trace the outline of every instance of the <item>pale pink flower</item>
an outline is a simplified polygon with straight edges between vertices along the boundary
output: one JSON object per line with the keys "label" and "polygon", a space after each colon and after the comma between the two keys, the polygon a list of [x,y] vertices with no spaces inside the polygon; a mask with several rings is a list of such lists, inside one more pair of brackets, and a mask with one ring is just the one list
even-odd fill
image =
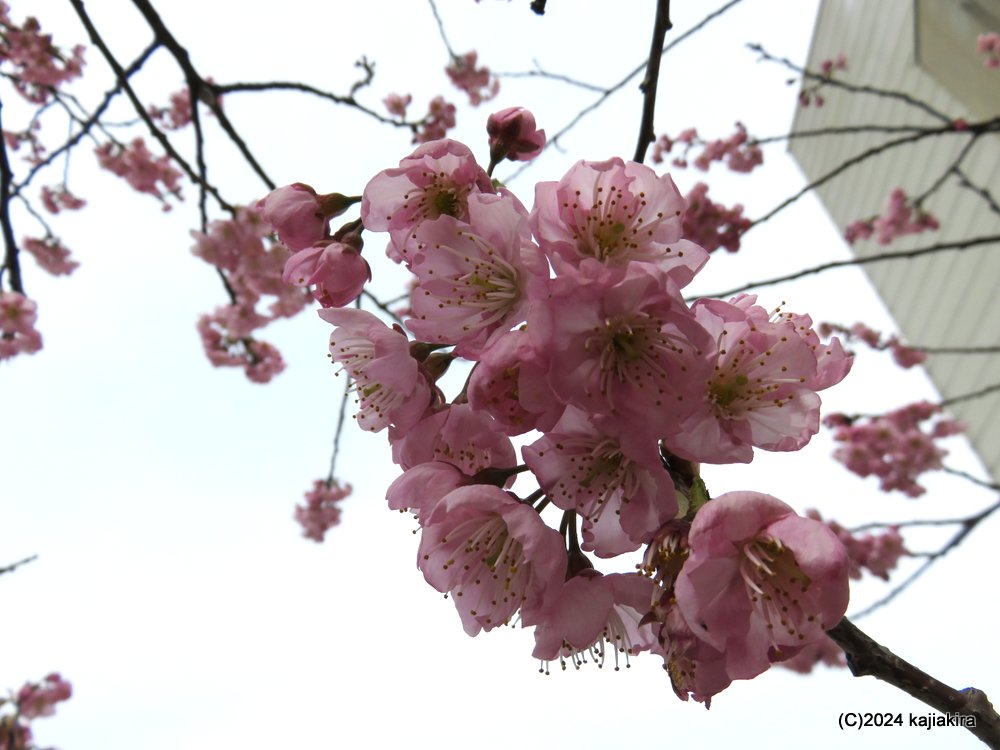
{"label": "pale pink flower", "polygon": [[733,678],[727,673],[726,654],[705,641],[697,637],[685,620],[676,606],[669,606],[661,616],[662,621],[657,630],[658,644],[650,650],[662,656],[675,695],[686,702],[691,698],[705,704],[706,708],[710,707],[712,697],[730,685]]}
{"label": "pale pink flower", "polygon": [[352,488],[350,484],[341,485],[336,479],[329,480],[315,480],[313,488],[305,494],[306,505],[295,506],[294,518],[302,526],[303,536],[318,542],[323,542],[327,531],[334,526],[339,524],[341,512],[339,502],[351,494]]}
{"label": "pale pink flower", "polygon": [[287,283],[296,286],[314,286],[313,297],[324,307],[342,307],[351,303],[360,295],[366,283],[371,280],[371,269],[360,253],[360,238],[350,245],[347,237],[341,242],[321,241],[292,255],[285,264],[282,278]]}
{"label": "pale pink flower", "polygon": [[559,399],[595,414],[612,416],[637,430],[656,431],[654,439],[679,428],[678,421],[699,407],[704,395],[703,388],[711,367],[705,357],[714,344],[684,303],[670,277],[643,264],[632,264],[618,281],[601,274],[588,280],[582,274],[555,278],[550,296],[531,305],[527,330],[536,350],[547,354],[550,360],[549,383]]}
{"label": "pale pink flower", "polygon": [[412,143],[427,143],[445,138],[447,131],[455,127],[456,123],[456,107],[440,96],[436,96],[429,104],[428,111],[421,122],[412,139]]}
{"label": "pale pink flower", "polygon": [[544,285],[548,278],[548,264],[538,247],[532,242],[526,218],[515,199],[509,196],[480,193],[468,195],[469,224],[448,216],[424,221],[413,230],[406,252],[419,283],[412,296],[412,316],[406,324],[420,340],[438,344],[456,344],[455,354],[476,360],[492,342],[525,320],[529,296],[528,288],[533,283]]}
{"label": "pale pink flower", "polygon": [[880,216],[853,222],[845,230],[845,239],[852,244],[859,239],[868,239],[874,235],[879,244],[887,245],[900,237],[938,229],[940,225],[936,217],[921,208],[908,197],[902,188],[896,188],[891,192],[884,210]]}
{"label": "pale pink flower", "polygon": [[147,110],[151,117],[167,130],[179,130],[191,122],[192,116],[191,96],[188,88],[170,94],[170,106],[164,109],[151,104]]}
{"label": "pale pink flower", "polygon": [[518,435],[533,429],[545,429],[552,426],[563,411],[563,407],[555,397],[547,381],[548,359],[535,349],[526,330],[516,329],[501,336],[484,351],[469,378],[467,393],[470,405],[475,409],[485,411],[496,419],[496,427],[508,435]]}
{"label": "pale pink flower", "polygon": [[546,143],[545,131],[537,129],[534,116],[530,111],[522,107],[510,107],[491,114],[487,121],[487,132],[489,139],[491,161],[497,164],[505,158],[516,161],[529,161],[541,153]]}
{"label": "pale pink flower", "polygon": [[559,659],[565,669],[565,659],[570,659],[576,667],[587,661],[588,653],[601,668],[609,649],[612,653],[615,671],[619,669],[619,654],[623,654],[627,666],[629,657],[649,649],[655,641],[649,628],[640,629],[639,622],[648,611],[654,588],[650,580],[634,573],[603,575],[591,568],[571,578],[549,596],[539,611],[531,612],[526,607],[522,614],[522,623],[535,626],[535,646],[532,656],[545,662]]}
{"label": "pale pink flower", "polygon": [[519,502],[502,489],[491,485],[476,485],[455,489],[438,502],[423,524],[417,564],[428,583],[441,592],[452,596],[466,632],[471,635],[506,624],[520,607],[539,608],[545,594],[561,584],[566,573],[567,557],[562,537],[544,523],[533,508]]}
{"label": "pale pink flower", "polygon": [[824,521],[817,510],[808,510],[806,516],[826,524],[838,537],[845,547],[849,560],[849,577],[856,580],[861,578],[863,568],[876,576],[888,581],[890,571],[895,568],[900,557],[911,554],[906,550],[904,541],[897,527],[890,527],[881,533],[868,533],[861,535],[855,535],[835,521]]}
{"label": "pale pink flower", "polygon": [[552,260],[558,273],[565,266],[575,267],[594,262],[610,268],[621,268],[634,260],[654,264],[672,272],[675,283],[685,286],[708,259],[708,255],[702,248],[681,239],[685,203],[669,175],[659,177],[645,165],[614,158],[603,162],[579,162],[558,182],[541,182],[536,185],[535,204],[531,216],[533,230],[540,246]]}
{"label": "pale pink flower", "polygon": [[688,417],[678,432],[665,438],[670,451],[690,460],[720,463],[752,461],[754,446],[773,451],[792,451],[802,448],[819,429],[819,398],[815,392],[840,380],[820,370],[816,349],[808,338],[809,330],[800,330],[794,320],[778,315],[773,321],[763,308],[752,304],[754,297],[744,296],[729,301],[701,299],[692,307],[695,317],[716,343],[715,353],[711,357],[714,370],[707,382],[704,398],[699,409]]}
{"label": "pale pink flower", "polygon": [[661,463],[655,439],[649,439],[643,434],[596,417],[590,419],[585,412],[570,405],[556,425],[540,439],[522,449],[524,459],[553,505],[565,510],[575,510],[583,519],[584,549],[606,558],[634,550],[652,539],[654,534],[662,525],[676,516],[678,509],[673,483]]}
{"label": "pale pink flower", "polygon": [[78,44],[69,55],[53,44],[51,34],[42,34],[39,22],[33,17],[27,18],[21,26],[16,26],[5,12],[2,22],[2,43],[0,47],[0,61],[8,62],[15,68],[10,77],[19,93],[34,104],[45,104],[51,98],[52,90],[82,75],[84,47]]}
{"label": "pale pink flower", "polygon": [[390,430],[393,460],[405,470],[424,463],[435,461],[452,464],[468,478],[491,468],[509,469],[516,465],[516,456],[511,440],[499,431],[490,415],[472,408],[467,404],[458,403],[447,406],[427,415],[411,428],[394,428]]}
{"label": "pale pink flower", "polygon": [[453,85],[468,95],[470,104],[476,106],[495,97],[499,90],[499,80],[492,76],[488,67],[477,67],[478,53],[474,50],[459,56],[455,56],[445,70]]}
{"label": "pale pink flower", "polygon": [[977,38],[977,51],[985,56],[984,67],[992,69],[1000,68],[1000,35],[996,32],[981,33]]}
{"label": "pale pink flower", "polygon": [[127,147],[113,141],[98,147],[96,153],[100,166],[125,179],[136,191],[154,196],[160,201],[164,212],[173,208],[167,201],[166,196],[170,195],[181,200],[180,181],[183,174],[174,167],[169,156],[154,157],[145,144],[143,138],[136,138]]}
{"label": "pale pink flower", "polygon": [[395,93],[391,93],[382,100],[385,107],[390,114],[401,119],[405,119],[408,106],[412,101],[412,97],[410,94],[402,95]]}
{"label": "pale pink flower", "polygon": [[403,430],[412,426],[420,419],[430,402],[430,389],[426,379],[419,371],[417,361],[410,355],[408,342],[405,335],[388,327],[374,315],[358,309],[328,308],[319,311],[320,317],[336,327],[330,338],[330,355],[333,361],[340,364],[354,382],[352,386],[359,408],[356,418],[361,429],[377,432],[392,424]]}
{"label": "pale pink flower", "polygon": [[70,192],[65,184],[56,186],[44,186],[41,190],[41,199],[44,207],[52,214],[56,214],[63,210],[78,210],[86,205],[86,201],[77,197]]}
{"label": "pale pink flower", "polygon": [[18,713],[24,719],[29,720],[53,715],[55,711],[55,704],[69,699],[72,695],[72,685],[61,677],[59,673],[50,673],[39,683],[26,683],[17,693],[16,700]]}
{"label": "pale pink flower", "polygon": [[401,161],[399,167],[385,170],[370,180],[364,191],[361,206],[361,217],[366,229],[372,231],[388,231],[392,239],[387,252],[392,259],[399,262],[405,259],[405,243],[410,233],[420,222],[444,216],[450,216],[461,221],[469,221],[468,196],[472,193],[494,193],[493,186],[485,171],[477,164],[470,150],[464,144],[450,140],[438,140],[421,146]]}
{"label": "pale pink flower", "polygon": [[38,264],[45,270],[54,275],[69,275],[79,267],[79,263],[71,259],[70,252],[57,237],[49,236],[41,239],[35,238],[23,238],[21,244],[23,249],[32,255]]}
{"label": "pale pink flower", "polygon": [[797,515],[788,505],[768,495],[752,492],[729,492],[710,501],[697,512],[688,537],[690,552],[675,583],[677,605],[686,622],[697,637],[726,654],[726,672],[732,679],[749,679],[766,670],[770,663],[795,655],[802,647],[825,637],[825,631],[840,622],[848,603],[848,557],[843,545],[826,525]]}
{"label": "pale pink flower", "polygon": [[752,222],[743,215],[743,204],[735,204],[731,209],[714,202],[708,197],[708,185],[699,181],[686,196],[687,208],[683,217],[683,236],[710,253],[723,246],[729,252],[739,251],[741,235],[752,226]]}
{"label": "pale pink flower", "polygon": [[454,490],[468,483],[469,478],[452,463],[434,460],[412,466],[406,470],[390,484],[386,492],[386,497],[390,509],[403,511],[410,510],[419,518],[427,516],[441,499]]}
{"label": "pale pink flower", "polygon": [[258,383],[266,383],[283,370],[285,365],[279,351],[268,343],[250,338],[248,334],[238,335],[231,330],[234,326],[240,329],[255,327],[244,319],[246,315],[253,316],[252,310],[231,305],[218,308],[212,315],[202,315],[196,324],[206,356],[214,367],[242,367],[248,379]]}
{"label": "pale pink flower", "polygon": [[32,354],[42,349],[42,337],[35,327],[37,319],[37,304],[20,293],[12,292],[0,292],[0,360],[10,358],[20,353]]}
{"label": "pale pink flower", "polygon": [[256,207],[265,221],[273,227],[282,243],[292,251],[303,250],[324,239],[327,234],[328,219],[323,210],[320,198],[312,187],[303,183],[295,183],[274,190],[258,202]]}

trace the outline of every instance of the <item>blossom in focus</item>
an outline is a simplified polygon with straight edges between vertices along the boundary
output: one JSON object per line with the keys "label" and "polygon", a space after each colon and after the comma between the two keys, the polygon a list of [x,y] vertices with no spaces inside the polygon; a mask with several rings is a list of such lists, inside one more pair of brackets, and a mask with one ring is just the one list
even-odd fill
{"label": "blossom in focus", "polygon": [[296,286],[314,287],[313,296],[323,307],[342,307],[351,303],[360,295],[366,283],[371,280],[371,268],[355,244],[360,244],[360,237],[357,243],[349,244],[346,237],[343,242],[320,241],[292,255],[285,264],[282,278],[287,283]]}
{"label": "blossom in focus", "polygon": [[331,528],[339,524],[341,512],[338,503],[352,493],[351,484],[342,485],[336,480],[315,480],[313,488],[305,494],[305,505],[295,506],[294,519],[302,526],[303,536],[319,543],[324,541],[325,533]]}
{"label": "blossom in focus", "polygon": [[726,672],[733,679],[749,679],[766,670],[771,663],[792,656],[805,646],[826,637],[824,632],[841,621],[848,603],[848,555],[842,543],[825,524],[799,516],[788,506],[770,495],[751,492],[729,492],[710,501],[695,516],[688,538],[690,553],[675,583],[677,606],[695,636],[726,654]]}
{"label": "blossom in focus", "polygon": [[275,190],[257,202],[257,209],[265,221],[273,227],[282,243],[292,251],[302,250],[322,240],[327,234],[327,218],[324,214],[319,196],[312,187],[303,183],[295,183]]}
{"label": "blossom in focus", "polygon": [[516,161],[528,161],[539,155],[545,146],[545,131],[537,129],[534,116],[530,111],[522,107],[510,107],[491,114],[487,121],[487,130],[492,163],[500,163],[504,158]]}
{"label": "blossom in focus", "polygon": [[521,619],[528,625],[535,625],[535,646],[532,656],[543,661],[561,660],[565,669],[565,659],[569,658],[578,667],[590,653],[601,667],[604,663],[607,649],[612,652],[616,672],[619,668],[619,653],[624,655],[625,660],[653,646],[653,636],[648,628],[640,629],[639,622],[648,610],[653,590],[652,581],[634,573],[604,575],[590,568],[571,578],[548,597],[539,612],[524,612]]}
{"label": "blossom in focus", "polygon": [[420,146],[409,156],[400,161],[400,167],[384,170],[371,179],[364,190],[361,206],[361,216],[365,229],[372,231],[388,231],[392,239],[386,253],[396,262],[409,261],[406,254],[406,243],[409,235],[420,222],[447,215],[464,222],[469,221],[468,196],[473,193],[494,193],[493,186],[485,171],[477,164],[471,151],[464,144],[450,140],[438,140]]}
{"label": "blossom in focus", "polygon": [[522,605],[529,609],[540,606],[544,593],[562,584],[566,571],[567,559],[562,537],[544,523],[535,509],[521,503],[500,488],[490,485],[474,485],[459,488],[446,495],[423,522],[418,553],[418,566],[428,583],[442,593],[450,593],[469,636],[506,624]]}
{"label": "blossom in focus", "polygon": [[408,429],[421,418],[430,401],[430,390],[427,381],[419,371],[417,361],[410,356],[409,345],[405,335],[387,327],[382,321],[370,313],[358,309],[328,308],[319,311],[319,316],[336,327],[330,338],[330,356],[333,361],[340,364],[353,381],[353,388],[359,408],[356,418],[361,429],[377,432],[392,424],[402,429]]}

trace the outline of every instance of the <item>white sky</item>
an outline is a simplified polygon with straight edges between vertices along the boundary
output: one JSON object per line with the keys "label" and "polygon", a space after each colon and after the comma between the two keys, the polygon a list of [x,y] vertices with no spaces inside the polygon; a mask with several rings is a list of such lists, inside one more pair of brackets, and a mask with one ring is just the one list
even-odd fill
{"label": "white sky", "polygon": [[[325,355],[329,326],[308,313],[263,331],[284,353],[289,369],[268,386],[250,385],[240,372],[211,369],[193,327],[197,317],[225,300],[211,268],[190,255],[189,229],[196,226],[195,193],[169,215],[96,168],[83,150],[73,160],[69,185],[92,205],[55,223],[83,265],[72,278],[50,279],[24,258],[27,291],[39,301],[44,351],[0,367],[3,407],[0,440],[0,565],[37,553],[39,560],[0,581],[0,690],[58,669],[74,685],[74,698],[34,726],[39,745],[74,750],[330,747],[609,747],[808,743],[815,748],[981,746],[965,730],[896,728],[845,735],[835,728],[841,711],[928,712],[926,706],[875,680],[827,670],[804,678],[777,669],[718,695],[711,710],[677,701],[656,657],[639,658],[628,672],[590,669],[541,677],[531,656],[531,633],[508,629],[468,639],[451,604],[425,584],[415,566],[415,522],[386,509],[383,490],[396,475],[384,437],[348,431],[337,474],[355,486],[340,525],[321,546],[301,538],[291,511],[313,479],[325,475],[340,390]],[[436,92],[460,102],[441,70],[448,60],[423,2],[240,4],[175,0],[159,8],[200,69],[220,81],[298,79],[344,93],[354,78],[353,61],[364,53],[377,63],[376,83],[361,96],[373,107],[389,91],[412,92],[417,113]],[[816,2],[749,0],[664,59],[656,127],[673,134],[693,124],[708,136],[727,136],[737,118],[758,136],[778,133],[790,123],[795,92],[780,69],[758,64],[742,44],[759,41],[775,53],[804,60]],[[526,70],[536,58],[546,69],[609,85],[643,60],[655,4],[553,0],[544,19],[529,13],[526,2],[440,0],[451,42],[459,53],[472,48],[495,70]],[[980,581],[995,570],[990,521],[889,608],[859,623],[873,637],[949,684],[1000,694],[994,586]],[[306,181],[323,191],[360,192],[368,178],[411,152],[407,136],[352,113],[290,95],[229,96],[225,108],[277,182]],[[961,515],[983,506],[988,496],[957,480],[936,477],[920,502],[888,497],[831,462],[825,433],[797,455],[763,455],[750,466],[704,469],[712,493],[738,489],[763,491],[846,522]],[[738,257],[715,255],[694,289],[706,293],[847,254],[819,206],[805,201],[779,220],[752,231]],[[509,186],[530,205],[534,180],[556,180],[578,159],[631,156],[642,102],[631,84]],[[813,314],[814,319],[892,325],[859,271],[847,270],[761,292],[763,304]],[[456,135],[485,159],[484,117],[492,110],[521,103],[552,133],[595,95],[541,80],[504,80],[499,98],[475,112],[462,107]],[[833,409],[879,412],[933,393],[919,371],[900,375],[877,354],[861,355],[848,382],[823,398]],[[710,172],[711,194],[760,214],[801,184],[799,172],[779,148],[766,154],[767,171],[749,177]],[[130,2],[88,4],[123,62],[150,38]],[[232,201],[251,202],[266,192],[224,144],[212,157],[209,175]],[[16,19],[30,7],[65,45],[83,37],[66,0],[14,1]],[[181,84],[181,76],[164,54],[137,80],[160,103]],[[393,295],[400,278],[372,237],[366,250],[381,290]],[[674,2],[675,34],[687,28],[718,3]],[[93,49],[88,55],[93,91],[108,87],[106,68]],[[853,612],[886,590],[878,582],[855,587]],[[956,440],[954,465],[976,471],[977,465]],[[683,192],[704,174],[674,173]],[[939,534],[910,538],[914,549],[929,549]],[[32,232],[26,218],[18,217],[18,237]]]}

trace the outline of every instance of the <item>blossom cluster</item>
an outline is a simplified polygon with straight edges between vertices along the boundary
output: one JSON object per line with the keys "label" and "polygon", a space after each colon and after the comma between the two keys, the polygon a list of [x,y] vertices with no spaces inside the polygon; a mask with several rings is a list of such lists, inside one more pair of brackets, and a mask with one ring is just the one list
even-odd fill
{"label": "blossom cluster", "polygon": [[759,146],[751,142],[745,126],[737,121],[734,133],[727,138],[708,141],[702,139],[694,128],[685,129],[674,139],[665,134],[660,135],[653,144],[652,161],[658,164],[664,162],[666,153],[671,153],[676,145],[680,144],[684,147],[681,154],[672,160],[673,166],[686,168],[691,160],[690,153],[696,147],[702,150],[693,158],[694,167],[706,172],[713,162],[721,162],[734,172],[747,173],[763,163],[763,151]]}
{"label": "blossom cluster", "polygon": [[814,105],[818,108],[824,107],[825,99],[820,92],[824,87],[834,76],[838,70],[847,70],[847,59],[845,53],[839,53],[835,58],[823,60],[820,65],[820,69],[823,79],[810,85],[802,87],[798,97],[800,106],[805,107]]}
{"label": "blossom cluster", "polygon": [[282,283],[282,271],[291,254],[285,246],[270,239],[272,227],[262,216],[259,208],[239,208],[231,220],[215,220],[209,224],[207,233],[191,232],[196,242],[191,252],[219,269],[232,296],[231,302],[200,318],[197,325],[207,357],[214,366],[242,367],[251,382],[265,383],[285,368],[279,351],[268,343],[253,338],[253,332],[279,318],[294,316],[307,306],[310,298],[306,290]]}
{"label": "blossom cluster", "polygon": [[909,198],[902,188],[896,188],[891,192],[882,215],[852,222],[845,230],[845,239],[852,244],[860,239],[868,239],[874,236],[878,244],[887,245],[899,237],[938,229],[940,225],[937,219]]}
{"label": "blossom cluster", "polygon": [[109,142],[98,146],[95,152],[100,166],[127,181],[130,186],[138,192],[152,195],[160,201],[164,211],[169,211],[173,206],[166,200],[168,195],[181,199],[180,182],[182,175],[168,156],[154,156],[140,136],[127,145],[114,142]]}
{"label": "blossom cluster", "polygon": [[855,580],[861,579],[863,569],[884,580],[888,580],[889,574],[897,565],[899,558],[911,554],[906,550],[903,538],[899,532],[898,527],[890,526],[880,533],[868,533],[857,535],[833,520],[824,521],[818,511],[811,509],[806,512],[807,517],[826,523],[844,545],[849,559],[849,577]]}
{"label": "blossom cluster", "polygon": [[880,488],[884,491],[898,490],[910,497],[918,497],[927,490],[916,481],[920,474],[942,468],[942,459],[948,452],[936,444],[936,440],[959,434],[965,430],[965,424],[950,418],[940,418],[941,407],[925,401],[914,403],[883,415],[854,418],[837,412],[824,417],[824,424],[834,430],[834,439],[843,444],[834,451],[834,457],[852,471],[862,477],[874,475],[880,478]]}
{"label": "blossom cluster", "polygon": [[[0,697],[0,750],[29,750],[33,747],[30,723],[33,719],[54,715],[56,703],[68,700],[72,695],[72,685],[57,673],[51,673],[38,683],[26,683],[14,694],[7,698]],[[12,712],[3,710],[10,708]]]}
{"label": "blossom cluster", "polygon": [[740,248],[742,234],[752,226],[752,221],[743,215],[743,204],[735,204],[730,209],[708,197],[708,185],[699,181],[686,195],[687,208],[683,217],[683,236],[701,246],[710,253],[722,247],[731,252],[737,252]]}
{"label": "blossom cluster", "polygon": [[9,6],[4,2],[0,2],[0,64],[9,64],[14,70],[5,73],[12,81],[17,91],[30,102],[41,105],[49,102],[54,88],[80,76],[83,68],[83,47],[78,45],[69,54],[53,44],[52,35],[42,33],[38,20],[30,16],[20,25],[13,22],[9,15]]}
{"label": "blossom cluster", "polygon": [[825,322],[820,325],[819,330],[821,335],[828,336],[834,332],[843,335],[847,341],[857,340],[861,341],[873,349],[883,351],[887,349],[891,352],[894,361],[901,368],[908,369],[926,361],[928,355],[925,351],[903,344],[896,334],[885,336],[860,321],[848,328],[837,324]]}
{"label": "blossom cluster", "polygon": [[491,75],[490,69],[485,66],[477,67],[478,55],[476,51],[472,50],[460,56],[455,56],[445,70],[448,77],[454,86],[468,95],[470,104],[476,106],[495,97],[499,91],[499,80]]}
{"label": "blossom cluster", "polygon": [[342,486],[334,479],[328,480],[316,480],[311,490],[305,493],[305,505],[295,506],[294,519],[302,526],[303,536],[318,542],[323,542],[327,531],[340,522],[341,511],[339,502],[351,494],[353,488],[349,484]]}
{"label": "blossom cluster", "polygon": [[[417,564],[429,584],[452,599],[470,636],[518,620],[535,628],[535,657],[543,661],[620,660],[647,650],[662,657],[679,697],[708,701],[734,679],[749,679],[824,637],[846,610],[848,557],[843,545],[827,525],[798,515],[782,501],[757,492],[734,492],[709,500],[697,475],[699,462],[749,462],[755,450],[792,451],[804,446],[819,429],[819,391],[840,381],[852,364],[837,340],[822,345],[808,316],[762,308],[751,295],[688,304],[681,293],[708,260],[708,251],[682,236],[685,202],[670,177],[622,159],[576,163],[560,181],[538,183],[530,211],[507,188],[496,188],[466,145],[444,139],[427,143],[367,184],[360,204],[363,230],[388,233],[387,255],[414,275],[409,319],[390,327],[368,311],[330,305],[318,314],[333,326],[329,356],[351,379],[360,428],[387,432],[393,459],[403,472],[386,491],[390,508],[411,510],[421,528]],[[603,575],[588,557],[611,558],[645,549],[639,573]],[[460,394],[449,403],[437,380],[458,359],[475,363]],[[562,512],[558,531],[542,519],[548,504]],[[537,487],[524,496],[514,492],[515,480]]]}
{"label": "blossom cluster", "polygon": [[991,69],[1000,68],[1000,35],[996,32],[981,33],[977,38],[977,51],[981,54],[985,56],[984,63],[984,67]]}
{"label": "blossom cluster", "polygon": [[14,356],[20,353],[35,353],[42,348],[42,337],[35,327],[37,319],[37,303],[18,292],[0,292],[0,361]]}

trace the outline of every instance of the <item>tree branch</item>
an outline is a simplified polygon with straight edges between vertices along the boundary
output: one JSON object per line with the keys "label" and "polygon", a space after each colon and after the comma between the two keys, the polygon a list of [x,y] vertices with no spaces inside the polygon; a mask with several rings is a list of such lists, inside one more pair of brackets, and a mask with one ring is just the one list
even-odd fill
{"label": "tree branch", "polygon": [[657,5],[650,51],[644,78],[639,88],[643,93],[643,107],[640,124],[638,140],[633,161],[643,163],[649,145],[655,141],[656,135],[653,122],[654,118],[660,63],[662,57],[665,34],[672,26],[670,19],[670,0],[657,0]]}
{"label": "tree branch", "polygon": [[888,683],[944,714],[957,714],[974,718],[974,725],[965,727],[989,747],[997,750],[1000,746],[1000,718],[983,692],[975,688],[957,690],[939,681],[905,661],[858,629],[849,619],[845,618],[827,633],[845,652],[849,668],[854,676],[871,676]]}

